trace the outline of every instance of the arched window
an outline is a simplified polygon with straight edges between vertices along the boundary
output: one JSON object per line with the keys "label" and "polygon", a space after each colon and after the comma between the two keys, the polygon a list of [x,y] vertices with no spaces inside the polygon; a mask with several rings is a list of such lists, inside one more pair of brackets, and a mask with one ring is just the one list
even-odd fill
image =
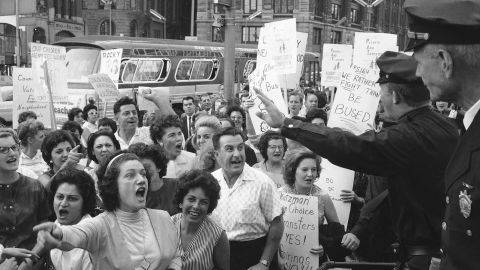
{"label": "arched window", "polygon": [[148,37],[150,36],[150,32],[149,23],[145,23],[143,26],[143,30],[142,37]]}
{"label": "arched window", "polygon": [[44,29],[40,27],[35,27],[33,31],[33,36],[32,40],[33,42],[37,42],[45,44],[46,42],[46,36],[45,31]]}
{"label": "arched window", "polygon": [[137,35],[137,22],[134,20],[132,20],[130,24],[130,36],[132,37],[136,37]]}
{"label": "arched window", "polygon": [[[110,35],[110,26],[108,18],[107,20],[102,21],[100,25],[99,34],[102,35]],[[115,35],[115,24],[112,20],[111,31],[112,31],[111,35]]]}

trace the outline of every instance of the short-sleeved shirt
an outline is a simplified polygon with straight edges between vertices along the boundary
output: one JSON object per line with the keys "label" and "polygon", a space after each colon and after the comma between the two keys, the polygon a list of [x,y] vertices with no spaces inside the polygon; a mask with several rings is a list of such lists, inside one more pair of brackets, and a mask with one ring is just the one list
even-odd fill
{"label": "short-sleeved shirt", "polygon": [[196,155],[190,152],[184,151],[182,150],[179,156],[174,160],[170,160],[167,164],[167,166],[165,178],[179,178],[182,174],[195,168],[196,168]]}
{"label": "short-sleeved shirt", "polygon": [[116,132],[115,135],[116,138],[119,142],[121,150],[129,149],[128,148],[129,146],[136,143],[144,143],[148,145],[153,144],[153,141],[151,140],[149,127],[137,127],[133,136],[128,143],[119,136],[119,131]]}
{"label": "short-sleeved shirt", "polygon": [[19,165],[20,167],[29,169],[34,172],[37,176],[37,178],[41,175],[47,170],[49,169],[48,163],[47,165],[43,159],[41,150],[38,150],[36,155],[32,158],[31,158],[23,153],[23,151],[21,151],[20,156],[20,160]]}
{"label": "short-sleeved shirt", "polygon": [[221,195],[217,207],[212,214],[212,219],[217,222],[220,226],[226,230],[227,236],[230,241],[251,241],[266,236],[269,230],[270,224],[274,219],[282,214],[282,209],[280,201],[279,193],[272,180],[262,172],[245,164],[243,171],[231,189],[229,188],[224,177],[223,169],[219,169],[211,174],[218,180],[221,190]]}
{"label": "short-sleeved shirt", "polygon": [[20,174],[19,179],[11,184],[0,184],[0,244],[6,247],[14,247],[32,249],[36,242],[36,237],[32,230],[35,225],[46,221],[50,214],[50,208],[47,199],[47,192],[41,183],[37,180],[32,179]]}

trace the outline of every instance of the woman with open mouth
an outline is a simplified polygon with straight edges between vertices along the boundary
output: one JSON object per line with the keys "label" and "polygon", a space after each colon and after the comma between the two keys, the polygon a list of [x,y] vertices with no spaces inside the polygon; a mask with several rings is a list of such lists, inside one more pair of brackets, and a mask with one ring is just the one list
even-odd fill
{"label": "woman with open mouth", "polygon": [[266,131],[260,138],[258,145],[258,147],[264,160],[256,164],[252,167],[259,169],[268,175],[273,181],[278,188],[284,185],[283,176],[284,168],[285,164],[284,159],[285,153],[287,150],[287,143],[285,138],[280,133],[272,131]]}
{"label": "woman with open mouth", "polygon": [[75,225],[61,227],[53,223],[45,223],[37,226],[33,229],[38,232],[38,242],[46,246],[51,246],[66,251],[75,248],[85,249],[90,252],[94,269],[111,270],[153,269],[158,270],[172,269],[181,270],[181,250],[178,233],[167,212],[161,210],[145,209],[148,186],[147,172],[137,156],[131,153],[121,151],[114,154],[103,163],[98,171],[100,195],[103,201],[105,212],[91,219],[87,219]]}
{"label": "woman with open mouth", "polygon": [[[332,224],[339,224],[339,220],[333,203],[330,197],[327,193],[317,186],[314,183],[321,171],[320,162],[319,158],[313,152],[300,150],[289,153],[286,158],[284,176],[285,185],[279,189],[279,192],[299,195],[314,196],[318,198],[318,223],[320,227],[324,222],[325,217],[329,225]],[[319,244],[311,248],[310,252],[314,254],[319,254],[320,258],[324,257],[325,252],[321,242],[319,239]]]}
{"label": "woman with open mouth", "polygon": [[[50,202],[53,206],[56,217],[55,224],[62,226],[73,225],[78,223],[82,220],[91,218],[90,214],[94,211],[96,202],[95,197],[95,184],[89,175],[85,172],[69,168],[66,168],[59,171],[53,178],[50,187]],[[90,259],[90,254],[86,250],[80,249],[74,249],[68,252],[57,249],[50,250],[50,259],[48,265],[58,269],[85,270],[93,269]]]}
{"label": "woman with open mouth", "polygon": [[220,187],[216,179],[208,172],[201,170],[193,170],[180,177],[178,187],[175,196],[175,202],[182,212],[172,217],[181,237],[181,246],[183,250],[182,261],[182,270],[209,270],[214,269],[223,270],[230,269],[230,252],[228,239],[225,230],[212,221],[209,216],[216,207],[220,196]]}

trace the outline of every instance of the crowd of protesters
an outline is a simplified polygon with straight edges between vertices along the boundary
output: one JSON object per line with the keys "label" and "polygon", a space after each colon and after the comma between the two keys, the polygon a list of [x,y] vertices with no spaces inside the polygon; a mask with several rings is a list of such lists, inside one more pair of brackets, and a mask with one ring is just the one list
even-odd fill
{"label": "crowd of protesters", "polygon": [[[241,270],[280,269],[277,256],[284,233],[283,210],[279,194],[284,193],[318,197],[319,240],[309,251],[321,257],[320,261],[393,262],[397,269],[478,269],[480,257],[478,236],[479,162],[478,150],[480,94],[477,79],[480,39],[454,34],[459,31],[479,31],[480,2],[474,1],[474,8],[460,1],[443,1],[431,4],[446,12],[432,13],[428,1],[406,0],[405,5],[413,33],[409,47],[414,50],[414,56],[386,51],[376,60],[379,68],[380,104],[373,128],[360,135],[336,128],[327,127],[332,99],[325,92],[306,87],[286,91],[289,114],[285,116],[261,90],[244,88],[233,101],[227,102],[222,92],[183,98],[183,113],[177,114],[166,99],[153,92],[141,94],[157,106],[156,112],[140,112],[134,99],[125,96],[117,100],[113,107],[114,119],[100,117],[94,102],[69,110],[68,119],[59,130],[48,130],[32,111],[21,112],[17,130],[0,126],[0,270],[23,269],[154,269],[197,270],[224,269]],[[348,223],[342,225],[329,193],[314,184],[322,172],[322,158],[355,172],[353,190],[341,190],[340,199],[352,205]],[[257,113],[273,129],[256,136],[249,112],[254,103],[248,96],[254,90],[268,113]],[[460,19],[458,13],[471,15]],[[450,13],[453,5],[458,14]],[[446,32],[441,37],[438,28]]]}

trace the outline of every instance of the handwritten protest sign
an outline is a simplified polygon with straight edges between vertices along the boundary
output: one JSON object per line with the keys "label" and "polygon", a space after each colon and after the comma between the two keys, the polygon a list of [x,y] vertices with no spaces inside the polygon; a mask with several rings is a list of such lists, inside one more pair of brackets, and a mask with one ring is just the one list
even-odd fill
{"label": "handwritten protest sign", "polygon": [[121,62],[121,59],[123,50],[121,49],[112,49],[110,50],[103,50],[100,52],[101,60],[100,69],[99,73],[106,74],[110,77],[113,82],[118,82],[119,78]]}
{"label": "handwritten protest sign", "polygon": [[284,228],[283,236],[281,240],[278,254],[280,269],[293,269],[316,270],[319,265],[319,256],[314,254],[310,253],[311,248],[318,245],[318,198],[314,196],[306,196],[283,193],[281,193],[280,198],[285,211],[283,216]]}
{"label": "handwritten protest sign", "polygon": [[101,100],[106,101],[114,99],[117,99],[120,95],[119,91],[109,75],[105,74],[93,74],[88,76],[88,80],[92,85]]}
{"label": "handwritten protest sign", "polygon": [[273,70],[278,74],[288,74],[296,72],[297,64],[297,38],[295,34],[296,32],[296,18],[286,20],[276,21],[270,23],[266,23],[264,27],[265,31],[262,31],[259,39],[259,43],[268,43],[268,51],[262,51],[260,52],[269,54],[268,58],[269,58],[274,68]]}
{"label": "handwritten protest sign", "polygon": [[308,33],[296,32],[297,38],[297,59],[296,57],[297,64],[295,73],[287,74],[282,74],[278,75],[278,80],[280,84],[280,88],[285,89],[295,89],[299,86],[299,82],[303,69],[304,61],[304,57],[306,49],[306,45],[308,37]]}
{"label": "handwritten protest sign", "polygon": [[50,100],[49,95],[50,90],[53,102],[66,102],[68,99],[66,75],[67,73],[65,57],[66,59],[66,51],[65,47],[35,43],[30,43],[34,86],[35,96],[36,102],[49,102]]}
{"label": "handwritten protest sign", "polygon": [[375,62],[380,55],[386,51],[398,51],[397,40],[397,35],[393,34],[381,33],[366,33],[356,32],[355,37],[353,53],[353,63],[360,66],[364,66],[377,71],[378,73],[378,67]]}
{"label": "handwritten protest sign", "polygon": [[341,79],[342,72],[350,67],[352,60],[352,53],[353,49],[351,45],[339,44],[324,44],[323,48],[322,61],[322,67],[321,86],[326,87],[338,87]]}
{"label": "handwritten protest sign", "polygon": [[[363,67],[352,64],[351,68],[343,72],[341,76],[340,86],[337,91],[332,107],[328,123],[328,127],[337,127],[351,132],[357,135],[361,134],[367,130],[373,129],[375,115],[380,96],[380,90],[376,81],[378,78],[376,71],[367,67]],[[340,198],[341,189],[352,190],[354,173],[355,172],[333,165],[324,159],[322,162],[322,173],[318,185],[329,193],[333,201],[341,224],[347,225],[350,208],[350,204],[342,202]]]}
{"label": "handwritten protest sign", "polygon": [[51,128],[51,114],[50,107],[49,103],[45,102],[39,103],[35,101],[34,86],[33,76],[33,72],[32,68],[13,68],[13,89],[14,87],[13,96],[12,121],[14,130],[18,128],[18,117],[19,113],[26,111],[34,111],[37,116],[37,120],[43,123],[46,128]]}

